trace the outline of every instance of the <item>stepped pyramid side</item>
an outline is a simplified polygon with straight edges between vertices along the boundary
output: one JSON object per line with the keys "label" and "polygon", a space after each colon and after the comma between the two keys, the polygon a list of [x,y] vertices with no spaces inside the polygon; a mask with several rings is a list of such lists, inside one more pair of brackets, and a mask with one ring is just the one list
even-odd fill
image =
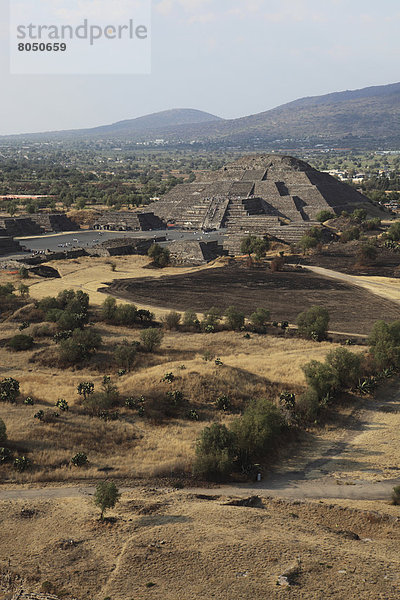
{"label": "stepped pyramid side", "polygon": [[218,229],[226,226],[229,233],[235,233],[234,229],[240,227],[248,228],[272,234],[271,226],[293,225],[288,237],[293,238],[294,225],[306,224],[311,225],[321,210],[329,210],[338,215],[344,210],[350,212],[360,207],[366,208],[369,214],[374,215],[379,214],[378,209],[364,196],[349,186],[338,181],[329,175],[318,171],[303,161],[288,156],[270,155],[256,155],[244,157],[218,170],[201,174],[194,183],[177,185],[160,200],[149,205],[148,209],[164,221],[189,229]]}

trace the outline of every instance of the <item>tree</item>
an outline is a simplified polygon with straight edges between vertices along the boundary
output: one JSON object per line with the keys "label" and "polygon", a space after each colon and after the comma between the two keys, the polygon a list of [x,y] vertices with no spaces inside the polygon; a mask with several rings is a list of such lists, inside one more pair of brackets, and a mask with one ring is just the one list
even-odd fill
{"label": "tree", "polygon": [[181,319],[181,315],[175,311],[172,311],[168,313],[162,318],[162,322],[163,322],[166,329],[171,330],[178,330]]}
{"label": "tree", "polygon": [[304,373],[308,384],[317,394],[318,398],[320,401],[324,399],[329,395],[334,393],[339,388],[339,382],[337,374],[331,365],[314,360],[313,360],[302,367]]}
{"label": "tree", "polygon": [[5,442],[7,439],[6,426],[3,420],[0,417],[0,442]]}
{"label": "tree", "polygon": [[319,243],[319,242],[316,238],[309,235],[303,235],[299,242],[299,246],[302,250],[304,255],[308,252],[307,251],[311,249],[316,247]]}
{"label": "tree", "polygon": [[22,265],[19,270],[19,275],[21,279],[28,279],[29,277],[29,272],[27,268],[23,265]]}
{"label": "tree", "polygon": [[197,442],[196,447],[196,456],[193,469],[194,474],[211,480],[225,479],[232,471],[234,466],[235,446],[235,436],[226,426],[218,423],[215,423],[210,426],[203,429]]}
{"label": "tree", "polygon": [[352,220],[359,223],[364,222],[367,217],[367,211],[364,209],[355,209],[351,215],[351,220]]}
{"label": "tree", "polygon": [[400,365],[400,321],[396,321],[390,324],[386,323],[382,320],[375,322],[368,341],[370,346],[372,355],[380,368],[386,368],[391,367],[398,368]]}
{"label": "tree", "polygon": [[314,306],[299,315],[297,319],[298,330],[300,334],[309,339],[313,339],[317,341],[321,341],[327,337],[328,327],[330,318],[327,309],[318,306]]}
{"label": "tree", "polygon": [[212,307],[204,314],[204,318],[201,323],[201,326],[204,331],[214,331],[218,324],[222,318],[222,310],[216,307]]}
{"label": "tree", "polygon": [[240,330],[244,325],[245,318],[243,312],[238,310],[233,305],[227,308],[225,314],[227,327],[231,330]]}
{"label": "tree", "polygon": [[112,482],[103,481],[97,484],[95,493],[94,498],[94,502],[97,507],[101,510],[100,518],[103,522],[104,514],[107,509],[114,508],[116,504],[119,500],[121,495],[116,485]]}
{"label": "tree", "polygon": [[326,362],[331,368],[339,384],[343,388],[351,387],[357,383],[361,375],[361,356],[351,352],[345,348],[338,348],[329,352],[326,357]]}
{"label": "tree", "polygon": [[255,312],[250,315],[250,320],[252,324],[256,327],[263,327],[266,325],[270,318],[270,311],[266,309],[262,308],[257,308]]}
{"label": "tree", "polygon": [[114,358],[116,363],[118,367],[124,368],[126,371],[130,371],[135,361],[137,352],[137,343],[129,344],[127,340],[124,340],[122,344],[116,347],[114,354]]}
{"label": "tree", "polygon": [[241,242],[240,251],[244,254],[248,254],[251,259],[251,254],[256,254],[257,261],[261,259],[266,253],[269,249],[270,246],[269,241],[266,237],[258,238],[252,235],[248,235],[248,236],[242,239]]}
{"label": "tree", "polygon": [[192,310],[188,309],[184,314],[183,319],[183,325],[185,328],[192,329],[198,329],[200,323],[197,317],[197,314]]}
{"label": "tree", "polygon": [[30,294],[29,286],[21,282],[18,287],[18,290],[22,298],[28,298]]}
{"label": "tree", "polygon": [[110,296],[108,296],[104,301],[101,308],[101,314],[102,320],[106,321],[111,323],[114,319],[116,311],[117,305],[116,299]]}
{"label": "tree", "polygon": [[88,359],[101,347],[102,339],[100,335],[96,330],[92,329],[80,330],[82,329],[75,329],[71,337],[61,341],[59,353],[61,361],[70,364],[78,364]]}
{"label": "tree", "polygon": [[162,268],[167,267],[170,262],[170,253],[167,248],[163,248],[157,244],[153,244],[148,251],[148,256],[153,259],[153,264],[155,267]]}
{"label": "tree", "polygon": [[142,331],[140,335],[141,340],[141,344],[145,352],[152,352],[156,350],[160,346],[163,339],[163,332],[159,329],[154,328],[150,328]]}
{"label": "tree", "polygon": [[238,458],[242,468],[246,468],[256,461],[265,459],[267,455],[274,447],[285,423],[282,415],[279,409],[269,401],[265,399],[259,399],[257,400],[252,400],[241,417],[235,420],[232,424],[231,429],[235,436]]}

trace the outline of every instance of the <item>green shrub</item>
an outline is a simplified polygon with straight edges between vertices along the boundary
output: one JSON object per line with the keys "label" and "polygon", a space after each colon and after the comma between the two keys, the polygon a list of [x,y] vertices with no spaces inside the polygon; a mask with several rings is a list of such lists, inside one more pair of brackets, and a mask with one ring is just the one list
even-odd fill
{"label": "green shrub", "polygon": [[186,329],[193,330],[197,330],[199,327],[200,323],[195,312],[191,310],[187,310],[184,314],[183,319],[183,325]]}
{"label": "green shrub", "polygon": [[15,458],[13,465],[15,470],[19,472],[23,472],[29,468],[31,467],[31,463],[30,459],[25,456],[20,456]]}
{"label": "green shrub", "polygon": [[241,417],[236,419],[232,424],[231,429],[235,436],[236,446],[238,453],[238,459],[243,469],[260,460],[265,460],[266,456],[275,448],[278,439],[285,423],[282,415],[279,409],[269,401],[264,399],[252,400]]}
{"label": "green shrub", "polygon": [[104,513],[107,509],[114,508],[116,504],[120,498],[120,494],[118,489],[113,482],[102,481],[97,484],[95,493],[94,498],[94,503],[101,511],[100,519],[103,520],[104,516]]}
{"label": "green shrub", "polygon": [[400,485],[393,488],[392,497],[392,504],[395,505],[400,505]]}
{"label": "green shrub", "polygon": [[340,242],[343,243],[347,243],[353,240],[358,240],[360,237],[361,232],[359,227],[353,227],[347,229],[343,231],[340,237]]}
{"label": "green shrub", "polygon": [[297,318],[297,322],[299,334],[309,339],[313,339],[319,341],[326,339],[328,330],[329,320],[329,314],[326,308],[318,306],[314,306],[309,309],[301,313]]}
{"label": "green shrub", "polygon": [[384,321],[380,320],[375,323],[369,338],[369,343],[371,352],[379,368],[400,368],[400,321],[396,321],[390,324],[385,323]]}
{"label": "green shrub", "polygon": [[141,346],[145,352],[153,352],[159,348],[162,342],[163,338],[163,333],[160,329],[154,328],[150,328],[142,331],[140,335],[141,341]]}
{"label": "green shrub", "polygon": [[305,375],[307,383],[314,389],[318,396],[319,400],[322,400],[328,396],[335,393],[339,386],[337,375],[330,365],[313,360],[302,367],[302,369]]}
{"label": "green shrub", "polygon": [[386,235],[387,239],[397,242],[399,242],[400,240],[400,222],[398,221],[391,225]]}
{"label": "green shrub", "polygon": [[136,359],[138,343],[130,343],[125,339],[122,344],[116,347],[114,351],[114,359],[118,367],[122,368],[126,371],[130,371],[134,364]]}
{"label": "green shrub", "polygon": [[232,405],[231,401],[229,397],[225,395],[218,397],[215,403],[217,409],[222,411],[225,412],[229,411],[232,409]]}
{"label": "green shrub", "polygon": [[270,246],[269,240],[265,237],[259,238],[253,235],[249,235],[241,240],[241,245],[240,249],[241,253],[250,255],[255,253],[257,260],[261,260],[261,258],[265,256],[266,252],[269,250]]}
{"label": "green shrub", "polygon": [[101,319],[104,321],[109,322],[113,322],[115,316],[117,305],[116,299],[110,296],[108,296],[104,301],[101,308]]}
{"label": "green shrub", "polygon": [[3,442],[7,440],[6,426],[3,420],[0,417],[0,442]]}
{"label": "green shrub", "polygon": [[71,458],[71,462],[74,466],[79,467],[86,466],[88,463],[88,459],[87,455],[83,452],[79,452]]}
{"label": "green shrub", "polygon": [[137,307],[132,304],[125,304],[117,306],[112,322],[120,326],[131,327],[136,324],[138,319],[137,316]]}
{"label": "green shrub", "polygon": [[75,365],[80,364],[88,359],[101,347],[102,339],[99,333],[93,329],[79,330],[81,329],[75,329],[71,337],[68,339],[61,341],[59,349],[59,356],[62,363]]}
{"label": "green shrub", "polygon": [[352,221],[354,221],[360,223],[366,220],[367,216],[367,211],[364,209],[355,209],[351,215],[350,216]]}
{"label": "green shrub", "polygon": [[12,378],[4,378],[0,383],[0,400],[9,402],[14,403],[18,397],[20,392],[20,385],[18,381]]}
{"label": "green shrub", "polygon": [[60,409],[62,412],[66,412],[69,410],[69,406],[67,401],[65,399],[61,398],[59,398],[56,403],[56,407]]}
{"label": "green shrub", "polygon": [[225,312],[226,322],[227,327],[231,330],[240,330],[244,325],[245,318],[243,312],[235,308],[234,306],[229,306]]}
{"label": "green shrub", "polygon": [[327,353],[326,362],[331,368],[340,387],[345,388],[349,388],[355,385],[358,381],[361,375],[361,356],[351,352],[344,348],[338,348]]}
{"label": "green shrub", "polygon": [[12,453],[10,449],[5,447],[0,447],[0,464],[8,462],[12,460]]}
{"label": "green shrub", "polygon": [[84,381],[79,383],[77,387],[77,391],[79,395],[83,396],[84,400],[86,400],[90,395],[94,393],[94,383],[90,381]]}
{"label": "green shrub", "polygon": [[7,343],[7,347],[16,352],[30,350],[34,344],[34,340],[32,336],[23,334],[19,334],[12,337]]}
{"label": "green shrub", "polygon": [[328,220],[335,218],[336,215],[332,212],[328,210],[322,210],[316,214],[316,220],[322,223]]}
{"label": "green shrub", "polygon": [[181,315],[175,311],[171,311],[162,318],[162,321],[166,329],[171,330],[177,330],[179,329],[179,325],[181,321]]}
{"label": "green shrub", "polygon": [[222,318],[222,310],[216,307],[211,307],[204,315],[204,317],[201,323],[201,327],[203,331],[208,332],[214,332]]}
{"label": "green shrub", "polygon": [[264,308],[257,308],[255,312],[250,315],[250,320],[253,326],[258,327],[263,327],[266,325],[270,318],[270,311]]}
{"label": "green shrub", "polygon": [[306,254],[308,250],[312,249],[318,246],[319,242],[317,238],[310,235],[303,235],[299,242],[299,246],[303,252],[305,254]]}
{"label": "green shrub", "polygon": [[194,474],[201,477],[212,480],[223,480],[231,473],[234,467],[235,447],[235,435],[224,425],[214,423],[202,431],[196,445],[196,452],[193,470]]}
{"label": "green shrub", "polygon": [[153,244],[148,251],[148,256],[152,259],[154,267],[163,268],[169,265],[170,261],[170,253],[167,248],[163,248],[157,244]]}
{"label": "green shrub", "polygon": [[319,396],[315,389],[309,388],[302,394],[297,398],[295,409],[295,416],[296,420],[300,423],[307,424],[307,423],[314,422],[318,415],[320,408]]}

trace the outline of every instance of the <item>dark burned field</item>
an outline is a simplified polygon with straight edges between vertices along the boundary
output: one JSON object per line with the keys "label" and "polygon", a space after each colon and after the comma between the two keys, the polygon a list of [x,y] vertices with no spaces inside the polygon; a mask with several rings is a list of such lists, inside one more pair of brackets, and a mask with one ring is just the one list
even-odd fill
{"label": "dark burned field", "polygon": [[246,268],[235,266],[228,266],[219,268],[201,270],[193,273],[157,278],[124,279],[115,281],[106,288],[101,290],[122,299],[127,299],[137,304],[184,311],[188,308],[200,313],[214,306],[224,309],[231,305],[243,310],[248,317],[258,306],[268,308],[271,312],[271,319],[278,321],[286,320],[293,323],[300,312],[313,305],[320,305],[327,308],[331,316],[330,330],[353,333],[368,334],[374,322],[379,319],[390,320],[400,319],[400,308],[394,303],[376,296],[362,289],[308,272],[284,272],[272,273],[263,268]]}

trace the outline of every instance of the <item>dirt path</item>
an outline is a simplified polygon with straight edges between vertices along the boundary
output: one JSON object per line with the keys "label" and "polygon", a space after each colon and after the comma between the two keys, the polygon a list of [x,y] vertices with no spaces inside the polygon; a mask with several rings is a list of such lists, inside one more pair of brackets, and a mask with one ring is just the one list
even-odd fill
{"label": "dirt path", "polygon": [[366,289],[376,295],[396,303],[400,305],[400,280],[384,277],[362,276],[356,276],[347,274],[316,266],[305,266],[305,268],[317,274],[328,277]]}

